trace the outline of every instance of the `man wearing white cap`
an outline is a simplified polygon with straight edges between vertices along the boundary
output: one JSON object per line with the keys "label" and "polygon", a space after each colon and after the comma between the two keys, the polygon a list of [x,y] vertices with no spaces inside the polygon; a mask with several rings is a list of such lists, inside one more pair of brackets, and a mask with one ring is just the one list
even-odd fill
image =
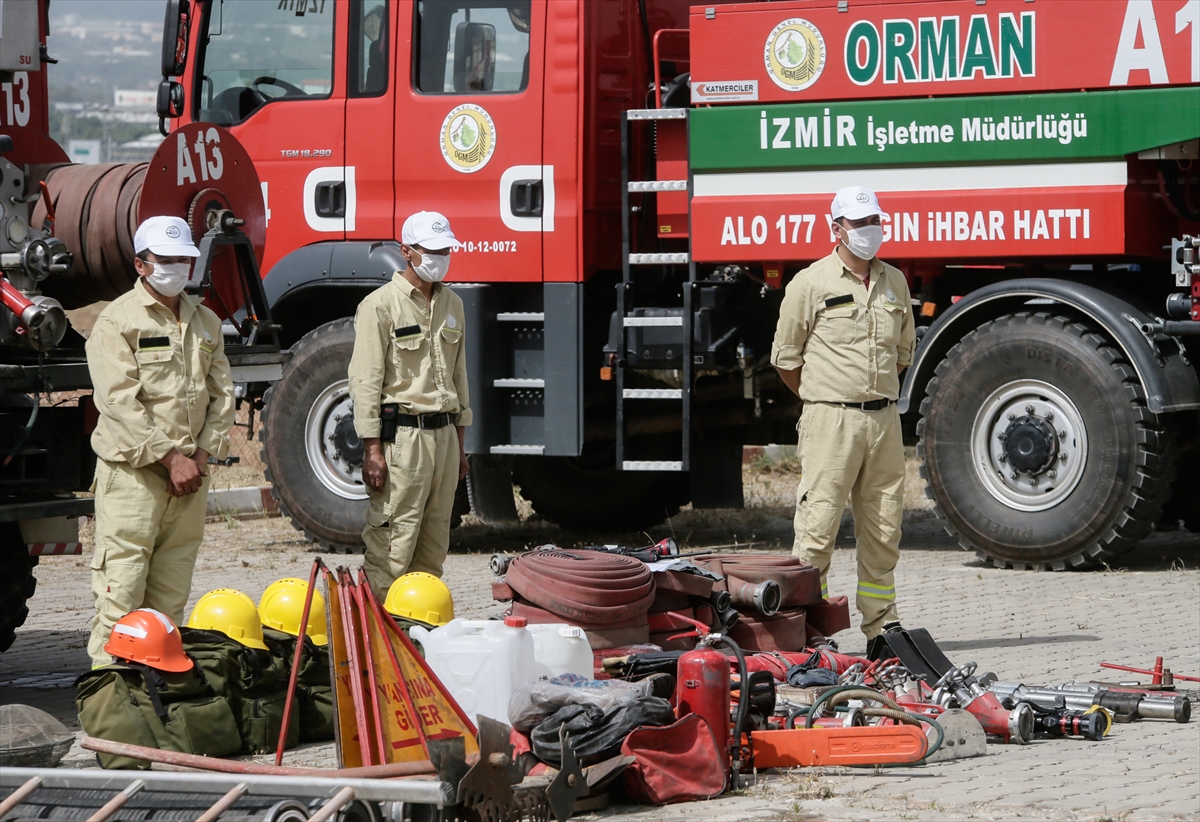
{"label": "man wearing white cap", "polygon": [[185,220],[161,215],[144,220],[134,235],[136,282],[132,290],[112,302],[99,315],[87,343],[87,357],[99,419],[91,441],[98,458],[94,488],[96,516],[95,550],[91,565],[96,612],[88,649],[94,665],[108,664],[110,657],[102,650],[117,619],[138,608],[156,609],[182,625],[198,549],[203,537],[208,485],[206,465],[210,455],[223,460],[229,449],[228,433],[234,421],[233,385],[218,317],[197,298],[182,293],[198,253]]}
{"label": "man wearing white cap", "polygon": [[363,566],[374,591],[382,599],[395,579],[409,572],[425,572],[440,577],[449,545],[450,522],[457,485],[468,469],[463,443],[466,426],[471,424],[464,343],[465,326],[462,298],[441,284],[449,268],[451,251],[459,245],[444,215],[424,210],[409,217],[403,225],[400,250],[408,265],[360,303],[355,319],[356,338],[348,373],[356,433],[364,441],[363,478],[370,499],[363,535],[366,547]]}
{"label": "man wearing white cap", "polygon": [[881,210],[874,192],[856,185],[838,191],[830,211],[838,244],[832,253],[799,273],[787,286],[770,359],[784,382],[804,403],[798,430],[798,453],[801,475],[797,496],[794,554],[821,569],[823,595],[828,595],[827,575],[843,510],[848,496],[854,513],[858,568],[857,606],[862,616],[861,628],[874,650],[881,632],[899,627],[893,571],[898,561],[903,503],[904,460],[900,419],[895,403],[900,389],[899,373],[911,363],[916,333],[908,286],[903,273],[875,257],[882,243]]}

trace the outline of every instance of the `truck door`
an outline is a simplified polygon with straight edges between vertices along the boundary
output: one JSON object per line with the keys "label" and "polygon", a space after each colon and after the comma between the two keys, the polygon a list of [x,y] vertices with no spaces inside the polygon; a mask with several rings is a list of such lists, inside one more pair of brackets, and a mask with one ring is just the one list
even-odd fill
{"label": "truck door", "polygon": [[345,130],[345,184],[354,191],[354,213],[346,217],[346,239],[380,240],[393,237],[395,213],[395,185],[393,140],[395,135],[395,51],[396,3],[383,0],[351,0],[349,7],[349,36]]}
{"label": "truck door", "polygon": [[228,127],[251,155],[261,180],[267,208],[268,238],[263,266],[264,273],[288,251],[312,243],[345,238],[347,220],[354,216],[353,178],[346,175],[344,141],[346,94],[345,72],[334,68],[346,65],[349,5],[331,0],[211,0],[205,5],[190,103],[194,119]]}
{"label": "truck door", "polygon": [[546,0],[418,0],[400,4],[401,13],[407,12],[411,38],[399,52],[409,74],[405,89],[397,94],[395,161],[397,185],[396,237],[405,218],[415,210],[436,210],[446,214],[464,247],[455,260],[450,279],[462,281],[542,281],[542,232],[554,230],[553,170],[542,166],[542,101]]}

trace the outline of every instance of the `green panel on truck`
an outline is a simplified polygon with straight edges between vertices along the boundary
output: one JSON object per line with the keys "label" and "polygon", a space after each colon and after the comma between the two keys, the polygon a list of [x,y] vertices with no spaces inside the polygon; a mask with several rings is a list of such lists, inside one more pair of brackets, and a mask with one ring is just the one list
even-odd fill
{"label": "green panel on truck", "polygon": [[690,166],[694,172],[834,166],[854,167],[911,164],[923,165],[1042,160],[1075,160],[1116,157],[1200,137],[1200,87],[1162,89],[798,104],[750,105],[694,109],[691,113]]}

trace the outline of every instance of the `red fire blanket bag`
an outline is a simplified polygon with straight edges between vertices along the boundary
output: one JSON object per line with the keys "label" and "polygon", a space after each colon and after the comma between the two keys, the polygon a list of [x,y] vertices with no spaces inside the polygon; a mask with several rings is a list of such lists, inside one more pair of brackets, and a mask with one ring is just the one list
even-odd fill
{"label": "red fire blanket bag", "polygon": [[724,761],[707,723],[698,714],[690,714],[671,725],[663,727],[641,727],[630,733],[621,747],[621,754],[637,758],[623,773],[624,787],[631,797],[644,804],[661,805],[712,798],[721,794],[725,788]]}

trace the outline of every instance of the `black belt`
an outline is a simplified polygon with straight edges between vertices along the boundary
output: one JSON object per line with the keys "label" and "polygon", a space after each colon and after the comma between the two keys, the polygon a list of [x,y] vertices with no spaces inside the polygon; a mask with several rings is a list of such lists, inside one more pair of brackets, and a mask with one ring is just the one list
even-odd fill
{"label": "black belt", "polygon": [[878,400],[870,401],[859,403],[845,402],[835,403],[844,407],[859,409],[865,411],[876,411],[885,409],[890,405],[896,402],[896,400],[888,399],[882,399]]}
{"label": "black belt", "polygon": [[417,415],[397,414],[395,423],[400,426],[429,430],[438,429],[450,425],[453,421],[454,415],[447,412],[442,413]]}

